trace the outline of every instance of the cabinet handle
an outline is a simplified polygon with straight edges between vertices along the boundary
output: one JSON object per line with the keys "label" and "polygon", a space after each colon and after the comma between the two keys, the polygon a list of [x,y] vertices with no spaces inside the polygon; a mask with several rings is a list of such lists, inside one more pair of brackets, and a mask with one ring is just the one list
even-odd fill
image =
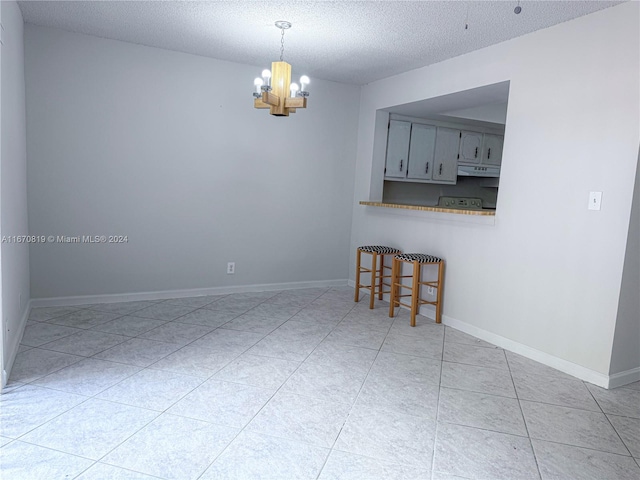
{"label": "cabinet handle", "polygon": [[475,150],[474,158],[477,158],[478,154],[478,147],[476,147]]}
{"label": "cabinet handle", "polygon": [[491,149],[490,147],[488,150],[488,154],[487,159],[490,159]]}
{"label": "cabinet handle", "polygon": [[403,167],[403,161],[401,158],[400,164],[399,171],[402,171]]}
{"label": "cabinet handle", "polygon": [[427,163],[426,166],[425,170],[425,174],[428,174],[429,170],[429,163]]}
{"label": "cabinet handle", "polygon": [[442,173],[442,170],[443,164],[441,163],[439,167],[439,175],[443,174]]}

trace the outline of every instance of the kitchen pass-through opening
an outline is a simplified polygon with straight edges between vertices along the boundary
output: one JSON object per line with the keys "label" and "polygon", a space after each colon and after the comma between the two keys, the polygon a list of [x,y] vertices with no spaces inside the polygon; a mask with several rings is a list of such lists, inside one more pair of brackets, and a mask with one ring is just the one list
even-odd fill
{"label": "kitchen pass-through opening", "polygon": [[495,210],[497,206],[501,171],[504,160],[503,151],[506,125],[509,89],[509,81],[472,89],[379,110],[376,114],[371,200],[394,204],[474,210]]}

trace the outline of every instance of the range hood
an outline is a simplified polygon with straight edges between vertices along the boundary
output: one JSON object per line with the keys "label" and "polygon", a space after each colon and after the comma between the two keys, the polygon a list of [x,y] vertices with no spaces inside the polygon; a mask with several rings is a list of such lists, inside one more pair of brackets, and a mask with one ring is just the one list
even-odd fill
{"label": "range hood", "polygon": [[457,175],[467,177],[487,177],[496,178],[500,176],[500,166],[477,166],[459,165]]}

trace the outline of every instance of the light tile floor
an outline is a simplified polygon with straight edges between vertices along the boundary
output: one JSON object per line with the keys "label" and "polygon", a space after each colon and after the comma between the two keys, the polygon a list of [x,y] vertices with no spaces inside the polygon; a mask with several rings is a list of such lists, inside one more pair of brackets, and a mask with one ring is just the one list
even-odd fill
{"label": "light tile floor", "polygon": [[268,292],[66,307],[33,308],[5,395],[0,396],[0,478],[13,480],[104,479],[263,479],[286,480],[414,479],[418,480],[499,479],[636,480],[640,478],[640,382],[609,392],[420,316],[416,328],[409,327],[406,310],[389,319],[386,302],[369,311],[367,298],[353,304],[351,287]]}

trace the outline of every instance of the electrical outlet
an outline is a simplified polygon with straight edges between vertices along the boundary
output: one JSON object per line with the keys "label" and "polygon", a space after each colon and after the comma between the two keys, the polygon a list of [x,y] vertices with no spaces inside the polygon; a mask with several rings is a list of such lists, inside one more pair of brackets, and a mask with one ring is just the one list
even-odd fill
{"label": "electrical outlet", "polygon": [[235,262],[228,262],[227,265],[227,274],[235,274]]}
{"label": "electrical outlet", "polygon": [[430,286],[429,286],[427,290],[428,295],[434,295],[435,291],[434,292],[434,287]]}

